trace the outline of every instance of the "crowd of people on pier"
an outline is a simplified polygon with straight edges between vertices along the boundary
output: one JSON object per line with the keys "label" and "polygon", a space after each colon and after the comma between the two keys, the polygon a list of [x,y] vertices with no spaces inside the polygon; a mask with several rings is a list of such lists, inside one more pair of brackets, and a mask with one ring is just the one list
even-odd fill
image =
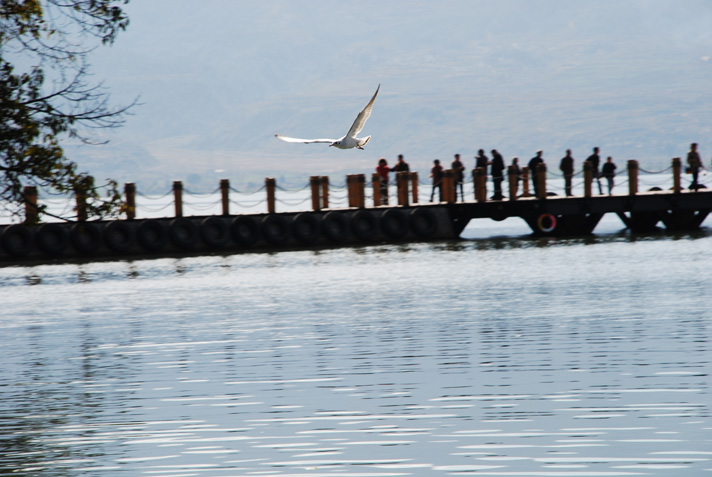
{"label": "crowd of people on pier", "polygon": [[[495,149],[491,149],[491,158],[488,157],[483,149],[479,149],[475,159],[474,169],[481,168],[489,172],[493,186],[492,200],[503,200],[502,186],[507,168],[503,156]],[[585,161],[590,167],[592,178],[597,184],[599,194],[604,195],[601,179],[605,179],[608,194],[611,195],[614,187],[617,167],[610,155],[602,164],[599,147],[593,147],[592,152]],[[386,158],[380,158],[376,170],[380,180],[380,195],[382,204],[388,204],[388,195],[389,173],[394,172],[410,172],[410,167],[402,155],[398,155],[398,162],[393,168],[389,167]],[[692,143],[687,158],[685,172],[692,175],[689,190],[698,190],[701,186],[699,182],[699,175],[704,166],[699,154],[696,143]],[[559,163],[559,168],[564,179],[564,190],[567,197],[573,196],[573,178],[575,174],[575,160],[570,149],[567,149],[564,156]],[[461,160],[460,154],[456,154],[449,167],[453,172],[453,180],[455,188],[455,199],[457,202],[459,190],[460,200],[464,201],[465,166]],[[442,187],[445,170],[439,158],[435,159],[429,175],[432,186],[430,197],[430,203],[434,200],[437,192],[439,201],[442,201]],[[539,182],[535,172],[540,164],[545,164],[542,150],[538,150],[527,164],[535,196],[539,195]],[[518,157],[514,157],[509,167],[513,168],[517,183],[523,179]]]}

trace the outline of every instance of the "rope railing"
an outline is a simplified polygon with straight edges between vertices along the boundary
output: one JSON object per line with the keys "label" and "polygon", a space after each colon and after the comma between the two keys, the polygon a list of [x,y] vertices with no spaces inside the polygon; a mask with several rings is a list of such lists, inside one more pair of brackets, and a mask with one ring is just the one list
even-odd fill
{"label": "rope railing", "polygon": [[[205,193],[183,188],[181,181],[174,181],[172,189],[162,194],[144,193],[137,191],[134,184],[126,184],[125,194],[129,220],[137,216],[144,218],[158,217],[174,206],[177,216],[203,215],[207,211],[221,209],[221,214],[235,214],[246,213],[267,205],[267,213],[276,212],[275,204],[279,205],[279,212],[298,212],[311,209],[317,210],[350,207],[369,207],[383,204],[396,205],[422,203],[429,203],[433,188],[431,178],[413,173],[405,175],[401,174],[387,185],[387,197],[382,196],[383,188],[374,189],[378,183],[377,178],[362,174],[346,176],[346,183],[332,184],[327,176],[313,176],[305,186],[294,188],[279,186],[273,178],[266,179],[265,184],[253,190],[231,187],[228,180],[222,180],[219,187]],[[453,184],[452,172],[448,170],[442,184],[449,192],[443,195],[444,200],[491,201],[495,183],[491,174],[474,174],[470,178],[467,173],[462,184]],[[659,187],[668,191],[672,175],[674,180],[673,189],[681,191],[681,159],[675,159],[672,166],[659,170],[640,169],[635,162],[635,181],[642,188]],[[45,215],[59,220],[72,221],[80,220],[77,203],[70,197],[42,190],[41,201],[46,207]],[[598,195],[607,191],[607,181],[602,177],[597,178],[583,171],[577,171],[570,175],[570,187],[575,196],[587,194]],[[546,190],[554,195],[564,195],[567,189],[565,182],[568,176],[557,170],[546,170]],[[510,199],[509,181],[511,176],[506,173],[500,183],[504,200],[519,199],[524,192],[523,176],[517,176],[516,194]],[[636,193],[637,187],[629,188],[628,174],[619,170],[616,176],[614,190],[619,194]],[[534,190],[531,170],[526,179],[529,196],[533,196]],[[352,192],[353,186],[362,189],[355,200]],[[129,201],[129,185],[132,186],[133,202]],[[246,198],[262,193],[266,197],[255,197],[253,201]],[[0,203],[0,218],[3,210],[11,210]],[[434,200],[439,200],[440,194],[435,190]],[[304,207],[311,201],[312,207]],[[35,191],[35,204],[38,197]],[[16,210],[11,216],[18,215]],[[355,184],[351,179],[358,179]],[[190,200],[183,200],[184,195]],[[639,174],[644,175],[640,181]]]}

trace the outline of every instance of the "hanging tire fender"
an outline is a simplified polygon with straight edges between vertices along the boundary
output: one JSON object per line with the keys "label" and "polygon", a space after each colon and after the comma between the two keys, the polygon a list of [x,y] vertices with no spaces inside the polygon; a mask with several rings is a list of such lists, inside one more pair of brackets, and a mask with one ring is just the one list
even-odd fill
{"label": "hanging tire fender", "polygon": [[390,209],[383,212],[380,218],[380,224],[381,228],[386,235],[392,239],[397,240],[402,238],[409,232],[409,223],[408,216],[402,211],[404,210],[393,208],[395,209]]}
{"label": "hanging tire fender", "polygon": [[135,233],[133,226],[126,222],[120,221],[114,221],[108,223],[104,228],[103,234],[105,245],[110,249],[115,252],[121,253],[126,252],[133,246]]}
{"label": "hanging tire fender", "polygon": [[349,227],[349,222],[345,214],[343,213],[331,211],[325,214],[322,218],[321,224],[322,232],[330,241],[337,243],[345,241],[348,237],[350,232]]}
{"label": "hanging tire fender", "polygon": [[290,225],[286,218],[280,215],[271,214],[264,217],[261,224],[262,233],[265,240],[272,245],[283,245],[289,239],[290,233]]}
{"label": "hanging tire fender", "polygon": [[556,228],[557,224],[557,220],[555,216],[551,214],[541,214],[537,220],[537,227],[540,232],[545,233],[549,233],[553,232]]}
{"label": "hanging tire fender", "polygon": [[136,231],[136,235],[139,243],[143,249],[149,252],[156,252],[162,250],[168,241],[168,234],[165,226],[158,220],[149,219],[140,223]]}
{"label": "hanging tire fender", "polygon": [[366,241],[374,240],[379,233],[379,221],[375,214],[374,214],[369,211],[361,209],[355,212],[350,219],[350,225],[352,232],[358,239]]}
{"label": "hanging tire fender", "polygon": [[321,235],[321,221],[318,214],[308,212],[304,212],[296,215],[292,221],[291,226],[292,233],[297,240],[302,243],[308,245],[313,244],[318,241]]}
{"label": "hanging tire fender", "polygon": [[436,215],[433,211],[426,208],[414,208],[410,213],[410,227],[416,235],[425,238],[431,237],[438,231],[438,223]]}
{"label": "hanging tire fender", "polygon": [[245,247],[253,246],[261,237],[261,228],[259,222],[254,218],[250,216],[241,216],[235,218],[232,222],[230,228],[233,240],[238,244]]}
{"label": "hanging tire fender", "polygon": [[101,245],[102,241],[102,229],[97,225],[92,223],[80,222],[73,225],[70,230],[70,241],[74,249],[81,254],[89,255],[95,253]]}
{"label": "hanging tire fender", "polygon": [[199,234],[199,227],[191,220],[184,217],[179,217],[172,220],[169,225],[168,234],[171,243],[178,248],[188,250],[194,248],[198,242]]}
{"label": "hanging tire fender", "polygon": [[29,254],[33,247],[33,235],[29,227],[19,224],[13,224],[5,228],[2,233],[1,242],[4,250],[11,255],[17,257],[23,257]]}
{"label": "hanging tire fender", "polygon": [[49,223],[38,226],[35,236],[35,240],[38,248],[44,253],[51,256],[56,256],[62,254],[65,250],[69,242],[68,233],[66,227],[56,223]]}
{"label": "hanging tire fender", "polygon": [[209,248],[216,249],[224,247],[230,237],[230,227],[227,219],[219,217],[207,217],[200,223],[200,235],[202,240]]}

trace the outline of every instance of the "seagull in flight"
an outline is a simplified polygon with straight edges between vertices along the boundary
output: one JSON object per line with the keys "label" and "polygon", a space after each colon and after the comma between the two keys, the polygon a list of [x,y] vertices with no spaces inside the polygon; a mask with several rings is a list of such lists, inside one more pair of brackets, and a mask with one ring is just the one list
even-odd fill
{"label": "seagull in flight", "polygon": [[339,139],[303,139],[288,137],[277,134],[274,136],[283,141],[293,143],[329,143],[330,147],[333,146],[340,149],[349,149],[354,148],[363,149],[363,146],[370,140],[371,136],[360,138],[357,136],[362,130],[368,118],[370,117],[373,105],[380,88],[380,83],[377,89],[373,96],[366,106],[360,112],[350,128],[347,134]]}

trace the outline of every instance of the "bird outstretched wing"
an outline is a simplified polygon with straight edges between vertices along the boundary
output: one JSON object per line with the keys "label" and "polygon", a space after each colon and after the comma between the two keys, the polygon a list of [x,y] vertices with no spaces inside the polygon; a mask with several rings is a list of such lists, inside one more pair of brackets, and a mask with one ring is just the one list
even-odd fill
{"label": "bird outstretched wing", "polygon": [[336,139],[304,139],[288,137],[277,134],[274,136],[285,142],[294,143],[303,143],[307,144],[312,143],[332,143],[338,140]]}
{"label": "bird outstretched wing", "polygon": [[358,115],[351,127],[345,137],[356,137],[362,130],[368,118],[370,117],[374,102],[380,89],[380,84],[379,84],[376,91],[373,96],[369,102]]}

